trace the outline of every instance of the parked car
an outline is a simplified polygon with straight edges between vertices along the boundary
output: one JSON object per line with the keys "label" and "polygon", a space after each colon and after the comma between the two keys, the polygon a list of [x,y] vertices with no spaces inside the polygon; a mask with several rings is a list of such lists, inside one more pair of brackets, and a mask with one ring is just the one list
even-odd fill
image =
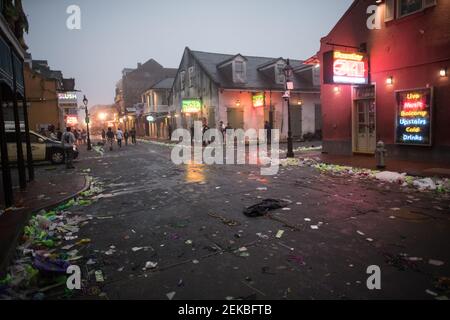
{"label": "parked car", "polygon": [[[49,161],[55,164],[61,164],[65,162],[65,152],[61,142],[50,139],[30,130],[30,140],[31,144],[33,161]],[[6,136],[8,151],[9,162],[17,162],[17,151],[16,142],[15,131],[11,130],[6,130]],[[74,159],[78,157],[79,153],[77,147],[73,145]],[[24,158],[27,159],[26,144],[22,142]],[[25,133],[21,131],[22,137],[22,141],[25,141]],[[70,148],[69,146],[64,148]]]}

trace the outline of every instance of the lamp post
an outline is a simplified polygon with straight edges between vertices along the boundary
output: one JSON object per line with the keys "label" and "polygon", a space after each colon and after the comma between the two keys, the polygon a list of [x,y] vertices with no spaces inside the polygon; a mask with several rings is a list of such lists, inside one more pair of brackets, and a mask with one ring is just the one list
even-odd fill
{"label": "lamp post", "polygon": [[293,145],[292,133],[291,122],[290,98],[290,90],[293,90],[293,84],[292,80],[293,70],[292,66],[290,65],[290,61],[288,58],[287,61],[285,68],[283,70],[285,76],[286,90],[286,91],[283,97],[284,97],[287,103],[288,115],[288,133],[287,144],[288,142],[287,151],[287,158],[294,158]]}
{"label": "lamp post", "polygon": [[91,142],[90,137],[89,123],[90,121],[88,110],[88,100],[84,94],[83,103],[85,107],[86,118],[85,120],[87,128],[87,149],[88,151],[92,150]]}

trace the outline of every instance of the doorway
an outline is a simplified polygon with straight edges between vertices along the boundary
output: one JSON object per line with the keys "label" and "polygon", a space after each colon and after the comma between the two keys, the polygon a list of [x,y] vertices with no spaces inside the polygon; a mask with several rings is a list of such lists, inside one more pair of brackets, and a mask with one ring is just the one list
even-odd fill
{"label": "doorway", "polygon": [[301,139],[303,137],[302,120],[302,107],[297,105],[290,105],[291,110],[290,111],[291,119],[291,123],[292,137]]}
{"label": "doorway", "polygon": [[244,129],[244,112],[243,108],[228,108],[227,111],[227,121],[229,125],[230,125],[232,129]]}
{"label": "doorway", "polygon": [[375,86],[359,86],[353,88],[353,152],[360,153],[372,154],[375,152],[376,144],[376,113],[375,90]]}

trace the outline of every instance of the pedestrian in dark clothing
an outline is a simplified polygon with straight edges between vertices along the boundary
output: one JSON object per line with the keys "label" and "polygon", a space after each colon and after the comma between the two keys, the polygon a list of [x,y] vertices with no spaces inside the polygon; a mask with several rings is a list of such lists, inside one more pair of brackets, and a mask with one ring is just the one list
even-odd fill
{"label": "pedestrian in dark clothing", "polygon": [[63,133],[61,131],[59,127],[57,130],[57,140],[60,141],[61,141]]}
{"label": "pedestrian in dark clothing", "polygon": [[106,142],[106,132],[103,128],[101,134],[103,144],[107,143]]}
{"label": "pedestrian in dark clothing", "polygon": [[114,150],[113,149],[114,138],[115,136],[113,130],[112,132],[112,128],[108,128],[108,130],[106,134],[106,136],[108,140],[108,142],[110,146],[110,151]]}
{"label": "pedestrian in dark clothing", "polygon": [[132,144],[136,144],[137,143],[136,136],[136,131],[133,127],[133,129],[131,129],[130,133],[132,140]]}
{"label": "pedestrian in dark clothing", "polygon": [[205,118],[204,117],[202,121],[203,123],[202,130],[203,144],[205,147],[208,143],[209,145],[209,137],[206,136],[207,131],[208,133],[209,127],[207,123],[207,119]]}
{"label": "pedestrian in dark clothing", "polygon": [[272,135],[271,134],[272,128],[269,122],[267,120],[265,123],[264,129],[266,130],[267,138],[267,144],[271,144],[271,139]]}
{"label": "pedestrian in dark clothing", "polygon": [[71,127],[67,127],[66,131],[62,136],[61,141],[63,148],[65,152],[65,157],[66,169],[74,169],[73,162],[73,148],[76,142],[75,136],[74,135],[71,131]]}
{"label": "pedestrian in dark clothing", "polygon": [[125,143],[126,147],[128,144],[129,134],[128,130],[125,130],[124,135]]}

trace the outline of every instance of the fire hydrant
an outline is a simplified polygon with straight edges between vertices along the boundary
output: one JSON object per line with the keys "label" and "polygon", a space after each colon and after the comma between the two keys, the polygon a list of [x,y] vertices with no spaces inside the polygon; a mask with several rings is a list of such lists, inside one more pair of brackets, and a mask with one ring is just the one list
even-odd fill
{"label": "fire hydrant", "polygon": [[385,169],[386,167],[385,160],[387,155],[387,151],[385,147],[385,145],[383,141],[378,141],[377,144],[376,148],[375,153],[377,168],[380,169]]}

